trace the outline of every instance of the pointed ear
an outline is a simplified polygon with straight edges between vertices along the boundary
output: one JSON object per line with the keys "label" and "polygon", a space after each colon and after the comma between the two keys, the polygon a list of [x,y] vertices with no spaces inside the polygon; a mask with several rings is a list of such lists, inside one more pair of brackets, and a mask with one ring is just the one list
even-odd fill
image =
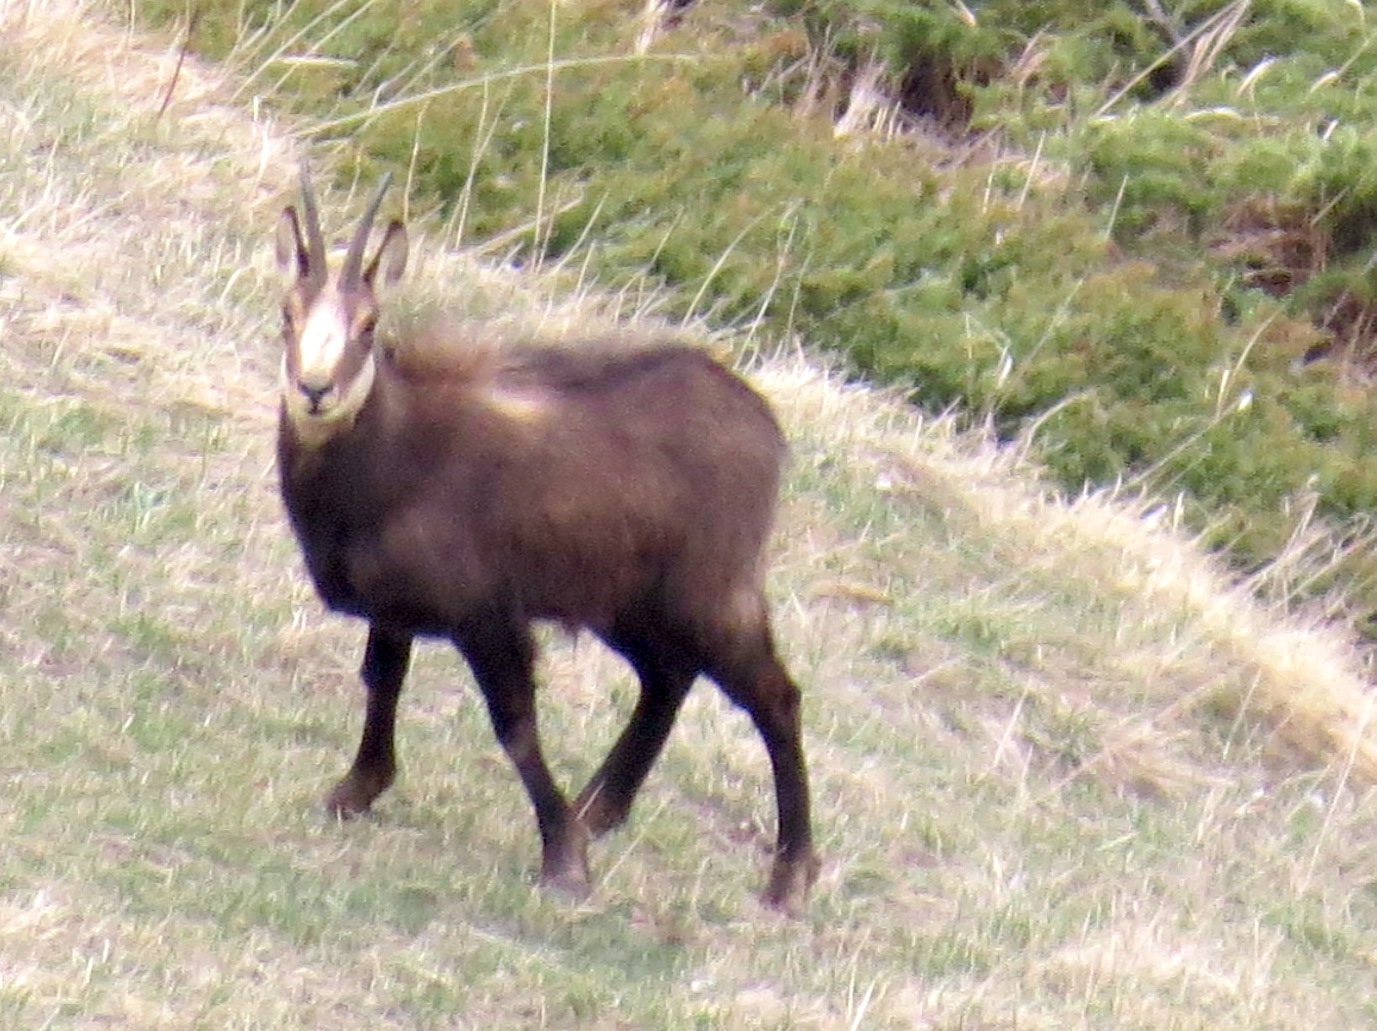
{"label": "pointed ear", "polygon": [[278,269],[287,278],[306,279],[309,272],[309,260],[295,208],[287,207],[283,211],[278,221],[275,238],[275,252]]}
{"label": "pointed ear", "polygon": [[408,250],[407,234],[405,228],[401,222],[394,220],[388,226],[376,253],[364,272],[364,282],[376,292],[381,288],[393,286],[401,277],[405,269]]}

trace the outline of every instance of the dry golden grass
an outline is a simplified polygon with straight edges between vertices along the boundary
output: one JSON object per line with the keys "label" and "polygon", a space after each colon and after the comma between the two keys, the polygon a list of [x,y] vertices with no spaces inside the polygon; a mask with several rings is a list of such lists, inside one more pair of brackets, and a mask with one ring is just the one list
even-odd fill
{"label": "dry golden grass", "polygon": [[[808,740],[826,868],[806,919],[780,922],[753,903],[771,827],[767,772],[755,733],[707,687],[695,692],[629,827],[595,850],[596,896],[573,908],[531,888],[536,839],[525,802],[456,663],[439,648],[422,655],[402,710],[403,777],[372,819],[341,827],[322,819],[315,800],[346,762],[358,724],[360,627],[320,614],[283,526],[271,474],[276,300],[266,246],[277,208],[292,187],[295,146],[282,128],[230,105],[214,71],[188,63],[168,111],[157,117],[177,50],[128,33],[121,5],[82,0],[1,3],[0,296],[0,632],[0,1027],[274,1028],[1259,1028],[1364,1027],[1377,1018],[1377,816],[1371,698],[1360,655],[1346,633],[1258,601],[1148,503],[1105,495],[1053,497],[1019,457],[788,353],[755,360],[748,371],[776,402],[796,449],[774,562],[783,649],[807,689]],[[628,675],[593,644],[550,637],[543,716],[560,773],[575,783],[591,769],[632,698]],[[479,267],[420,241],[417,284],[441,283],[474,314],[565,336],[607,322],[608,304]]]}

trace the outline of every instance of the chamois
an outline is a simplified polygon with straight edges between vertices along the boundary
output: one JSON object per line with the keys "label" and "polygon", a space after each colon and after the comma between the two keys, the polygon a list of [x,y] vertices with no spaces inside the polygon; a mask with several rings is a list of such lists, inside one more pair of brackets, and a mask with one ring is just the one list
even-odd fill
{"label": "chamois", "polygon": [[[367,265],[363,257],[388,181],[383,179],[335,272],[330,267],[307,169],[302,164],[302,208],[285,207],[276,234],[277,262],[290,284],[285,297],[278,455],[281,495],[315,589],[328,608],[367,620],[369,631],[360,673],[367,692],[365,723],[355,761],[325,801],[339,818],[362,814],[395,779],[395,712],[415,636],[447,638],[470,665],[497,734],[533,805],[542,842],[541,883],[578,898],[588,893],[587,841],[623,823],[694,679],[705,673],[752,718],[766,745],[775,783],[779,837],[763,902],[790,912],[801,907],[818,870],[811,830],[798,689],[776,657],[764,593],[762,553],[772,524],[785,441],[767,403],[737,376],[697,349],[665,340],[614,348],[607,343],[501,349],[466,360],[406,356],[408,340],[375,339],[380,293],[400,279],[408,256],[405,227],[392,220]],[[535,705],[533,620],[589,630],[628,661],[640,680],[639,697],[629,723],[572,805],[557,787],[541,754]],[[441,341],[449,352],[465,348],[458,339]]]}

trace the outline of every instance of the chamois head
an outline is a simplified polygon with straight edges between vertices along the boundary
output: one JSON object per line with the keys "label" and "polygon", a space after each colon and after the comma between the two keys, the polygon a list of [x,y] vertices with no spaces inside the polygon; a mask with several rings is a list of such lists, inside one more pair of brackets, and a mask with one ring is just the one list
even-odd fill
{"label": "chamois head", "polygon": [[379,310],[379,289],[393,285],[404,271],[407,253],[406,232],[400,221],[391,221],[373,258],[365,266],[363,258],[374,220],[391,178],[386,175],[355,231],[338,271],[327,266],[325,243],[305,162],[301,167],[302,210],[289,206],[282,212],[276,236],[276,262],[291,283],[284,300],[284,353],[282,365],[282,393],[285,412],[303,442],[324,442],[337,427],[348,427],[368,396],[375,375],[374,332]]}

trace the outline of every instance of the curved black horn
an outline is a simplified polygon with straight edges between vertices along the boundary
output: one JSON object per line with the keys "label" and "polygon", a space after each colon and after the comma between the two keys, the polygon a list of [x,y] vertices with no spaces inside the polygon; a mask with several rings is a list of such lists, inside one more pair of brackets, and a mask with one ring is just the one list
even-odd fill
{"label": "curved black horn", "polygon": [[340,286],[345,289],[350,289],[359,285],[364,252],[374,219],[393,176],[389,172],[384,174],[378,189],[363,216],[350,243],[340,274]]}
{"label": "curved black horn", "polygon": [[302,199],[302,214],[305,225],[308,265],[312,279],[323,279],[326,269],[326,249],[309,173],[308,163],[303,156],[299,164]]}

